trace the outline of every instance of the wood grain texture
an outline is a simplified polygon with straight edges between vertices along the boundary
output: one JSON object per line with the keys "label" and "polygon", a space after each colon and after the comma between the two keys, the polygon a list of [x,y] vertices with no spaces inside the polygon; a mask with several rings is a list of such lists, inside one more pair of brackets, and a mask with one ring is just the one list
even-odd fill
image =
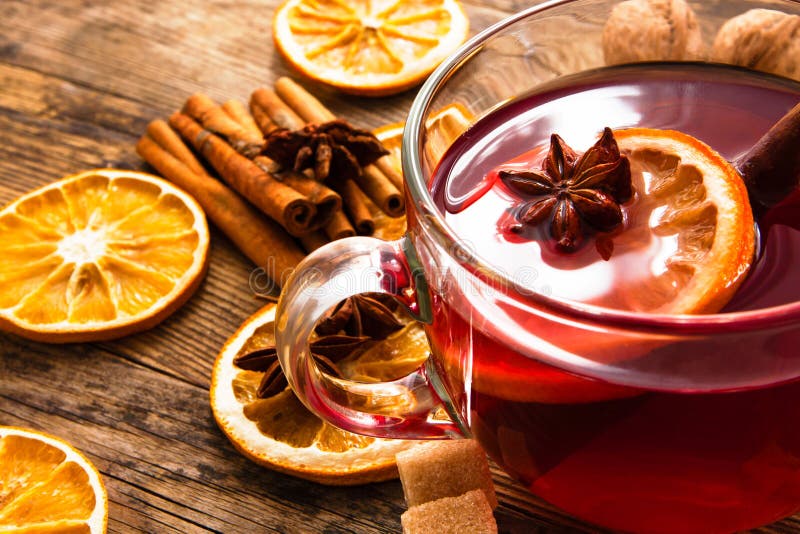
{"label": "wood grain texture", "polygon": [[[216,427],[207,401],[212,362],[225,341],[264,301],[257,296],[257,270],[213,227],[210,270],[198,291],[184,307],[152,330],[113,342],[51,346],[0,333],[0,424],[32,427],[63,437],[81,449],[101,470],[110,496],[110,532],[400,532],[399,517],[405,509],[401,485],[396,481],[351,488],[331,488],[288,477],[257,466],[240,456]],[[201,91],[220,101],[234,98],[247,102],[251,91],[292,73],[274,51],[271,39],[271,16],[279,0],[241,1],[142,0],[134,2],[64,0],[3,0],[0,4],[0,204],[65,175],[100,166],[148,170],[133,149],[150,119],[168,117],[190,94]],[[501,504],[496,514],[502,533],[600,532],[533,498],[496,468],[492,468]],[[332,111],[368,128],[404,119],[414,91],[378,100],[343,96],[313,84],[306,84]],[[508,0],[494,1],[465,2],[473,34],[530,3]],[[790,518],[761,532],[798,532],[800,521]]]}

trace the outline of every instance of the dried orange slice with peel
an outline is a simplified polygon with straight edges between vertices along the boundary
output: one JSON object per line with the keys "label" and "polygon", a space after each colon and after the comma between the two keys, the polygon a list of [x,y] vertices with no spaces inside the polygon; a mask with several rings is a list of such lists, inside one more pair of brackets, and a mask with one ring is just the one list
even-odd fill
{"label": "dried orange slice with peel", "polygon": [[[404,125],[402,122],[383,125],[372,132],[389,152],[387,157],[395,171],[402,176],[402,168],[400,152]],[[370,202],[370,210],[375,221],[375,230],[372,237],[389,241],[398,239],[404,235],[406,228],[406,217],[390,217]]]}
{"label": "dried orange slice with peel", "polygon": [[98,534],[106,531],[108,512],[108,498],[100,474],[87,458],[63,440],[36,431],[0,425],[0,532],[71,533],[87,533]]}
{"label": "dried orange slice with peel", "polygon": [[194,199],[170,183],[151,175],[133,171],[101,169],[70,176],[35,190],[8,204],[0,213],[0,328],[34,340],[49,342],[73,342],[111,339],[152,327],[182,305],[198,286],[206,270],[209,235],[204,213]]}
{"label": "dried orange slice with peel", "polygon": [[392,163],[395,170],[402,173],[401,156],[402,137],[404,129],[404,122],[398,122],[394,123],[388,124],[379,127],[372,132],[389,152],[388,156]]}
{"label": "dried orange slice with peel", "polygon": [[458,0],[360,0],[353,2],[338,0],[287,0],[275,12],[272,29],[275,46],[288,62],[308,77],[350,93],[371,96],[380,96],[400,92],[421,82],[436,66],[459,46],[467,38],[469,22]]}
{"label": "dried orange slice with peel", "polygon": [[[428,133],[427,148],[429,156],[434,156],[434,161],[438,161],[452,142],[465,131],[474,121],[474,115],[460,103],[449,104],[432,114],[426,122],[426,129]],[[372,132],[390,153],[389,155],[396,167],[397,171],[402,173],[401,156],[401,150],[404,122],[398,122],[379,127]]]}
{"label": "dried orange slice with peel", "polygon": [[[289,388],[270,398],[257,398],[256,392],[263,373],[238,369],[233,362],[238,353],[274,344],[275,305],[269,304],[251,316],[225,344],[213,367],[210,400],[213,413],[218,425],[237,450],[252,461],[280,472],[328,485],[354,485],[397,478],[395,453],[417,445],[417,441],[378,439],[349,433],[322,421],[306,409]],[[413,324],[380,345],[390,345],[404,355],[399,364],[384,358],[380,366],[382,376],[400,377],[412,365],[418,366],[427,356],[427,343],[423,348],[419,343],[419,326]],[[359,379],[370,371],[359,366],[357,359],[348,369],[359,368]],[[379,349],[374,349],[370,361],[381,358]],[[344,375],[353,378],[346,368],[342,368]]]}
{"label": "dried orange slice with peel", "polygon": [[[428,157],[433,157],[435,162],[439,159],[454,140],[466,130],[473,123],[472,114],[464,106],[459,103],[449,104],[432,114],[426,123],[429,138],[426,147],[428,151]],[[395,170],[402,176],[401,150],[404,127],[403,121],[384,125],[372,132],[389,152],[387,156]],[[371,210],[376,223],[374,237],[385,240],[394,240],[399,238],[405,233],[406,225],[406,217],[392,218],[373,206]]]}

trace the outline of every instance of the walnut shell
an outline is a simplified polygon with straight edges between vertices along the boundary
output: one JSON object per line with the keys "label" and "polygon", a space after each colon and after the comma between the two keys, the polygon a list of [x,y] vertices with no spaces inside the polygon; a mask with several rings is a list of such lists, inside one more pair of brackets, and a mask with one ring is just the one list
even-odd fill
{"label": "walnut shell", "polygon": [[644,61],[689,60],[702,59],[705,54],[700,28],[694,12],[684,0],[628,0],[615,5],[604,27],[602,37],[603,51],[606,64],[615,64]]}
{"label": "walnut shell", "polygon": [[752,9],[727,21],[720,29],[713,43],[712,60],[742,66],[800,80],[800,16],[767,9]]}

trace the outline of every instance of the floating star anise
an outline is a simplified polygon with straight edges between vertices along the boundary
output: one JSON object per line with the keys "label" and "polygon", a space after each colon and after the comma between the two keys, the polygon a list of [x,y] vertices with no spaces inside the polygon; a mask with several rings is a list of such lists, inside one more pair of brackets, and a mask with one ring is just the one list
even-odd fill
{"label": "floating star anise", "polygon": [[[397,319],[387,304],[394,301],[390,298],[385,300],[381,295],[356,295],[341,302],[328,313],[318,324],[314,332],[321,337],[310,343],[310,352],[320,368],[328,374],[341,377],[337,364],[355,351],[363,348],[368,344],[384,339],[390,334],[402,328],[403,324]],[[262,398],[269,398],[283,391],[289,385],[277,357],[277,349],[273,344],[239,354],[234,359],[234,364],[241,369],[265,373],[257,389],[257,397]]]}
{"label": "floating star anise", "polygon": [[538,197],[521,203],[514,212],[519,224],[512,226],[512,231],[520,231],[523,225],[536,225],[549,219],[551,236],[555,239],[558,248],[565,251],[572,251],[576,249],[587,231],[609,232],[622,223],[623,217],[620,205],[632,197],[630,164],[626,156],[621,154],[610,128],[605,128],[601,137],[591,148],[581,155],[572,150],[557,133],[552,135],[549,153],[541,170],[504,170],[499,172],[500,179],[516,193]]}
{"label": "floating star anise", "polygon": [[310,124],[299,130],[291,130],[279,128],[266,135],[262,153],[277,162],[285,169],[300,171],[310,168],[314,170],[316,179],[323,181],[330,176],[342,180],[359,176],[363,167],[372,163],[381,157],[389,153],[371,132],[354,127],[344,120],[339,119],[320,124]]}

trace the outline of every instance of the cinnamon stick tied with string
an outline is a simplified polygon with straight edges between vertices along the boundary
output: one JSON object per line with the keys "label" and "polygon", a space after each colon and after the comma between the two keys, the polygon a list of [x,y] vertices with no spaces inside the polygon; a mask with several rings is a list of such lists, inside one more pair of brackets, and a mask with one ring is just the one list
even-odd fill
{"label": "cinnamon stick tied with string", "polygon": [[316,207],[302,194],[265,172],[255,163],[237,152],[221,138],[205,129],[189,116],[176,111],[169,119],[169,125],[173,128],[204,157],[229,185],[284,228],[293,236],[300,236],[325,225],[328,221],[318,217]]}
{"label": "cinnamon stick tied with string", "polygon": [[177,134],[165,121],[156,120],[148,124],[146,132],[139,140],[136,146],[137,153],[163,177],[179,186],[195,198],[213,223],[230,238],[236,247],[256,265],[264,269],[267,276],[280,286],[303,257],[304,253],[282,227],[261,213],[218,180],[210,176]]}

